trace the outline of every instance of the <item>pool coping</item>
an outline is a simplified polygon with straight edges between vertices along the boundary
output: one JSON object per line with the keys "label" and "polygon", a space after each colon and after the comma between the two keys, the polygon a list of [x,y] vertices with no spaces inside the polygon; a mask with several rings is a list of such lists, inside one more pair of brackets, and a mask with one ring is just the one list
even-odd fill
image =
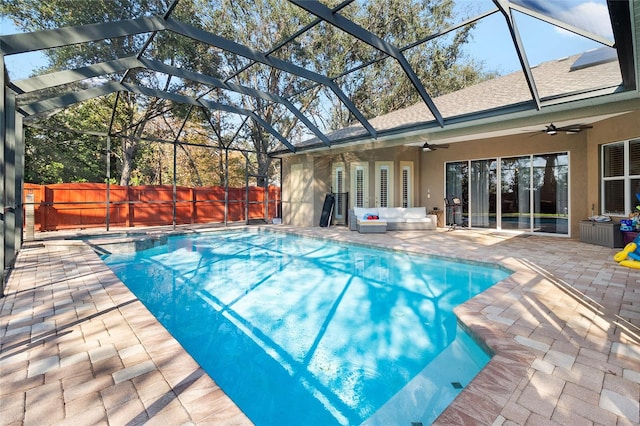
{"label": "pool coping", "polygon": [[[634,424],[635,417],[613,412],[609,399],[616,398],[615,403],[628,404],[640,400],[640,329],[636,320],[631,322],[595,301],[576,288],[580,277],[571,282],[554,275],[555,270],[546,271],[542,263],[505,255],[498,262],[515,273],[456,308],[455,313],[463,324],[496,353],[489,363],[438,418],[435,424],[523,424],[527,421],[547,419],[562,425],[561,419],[588,419],[593,423]],[[49,240],[25,244],[24,257],[30,252],[72,251],[90,264],[89,283],[96,281],[105,289],[111,301],[110,314],[119,313],[132,328],[160,373],[167,382],[188,414],[185,418],[197,423],[246,424],[250,423],[208,376],[200,374],[198,366],[140,303],[130,302],[132,294],[85,243]],[[562,299],[563,306],[571,305],[573,317],[559,309],[553,320],[560,327],[570,327],[577,335],[588,322],[607,331],[593,338],[576,338],[571,343],[578,348],[560,346],[561,340],[552,337],[556,331],[542,328],[540,333],[526,329],[512,311],[524,299],[535,301]],[[402,238],[422,238],[423,232],[392,233],[361,236],[341,230],[278,227],[277,231],[398,250],[423,253],[419,248],[410,249],[402,243]],[[18,377],[15,393],[26,381],[32,364],[20,357],[17,363],[8,368],[5,360],[0,374],[4,378]],[[198,405],[175,390],[185,387],[185,371],[195,374]],[[600,384],[583,382],[572,374],[578,359],[580,368],[590,367]],[[615,251],[570,242],[565,243],[598,257],[610,257]],[[11,357],[5,346],[8,331],[12,329],[11,320],[21,324],[20,318],[13,317],[5,323],[6,314],[2,323],[3,358]],[[532,387],[545,388],[538,383],[543,377],[554,385],[553,394],[531,395]],[[15,275],[10,276],[8,288],[19,287],[22,268],[19,255]],[[468,251],[455,252],[456,256],[486,264],[488,260]],[[10,294],[2,300],[3,314],[8,305],[20,303],[14,300],[21,294]],[[56,370],[55,365],[41,376],[63,374],[60,367],[63,359],[60,353]],[[627,282],[640,282],[640,272],[624,270]],[[560,355],[575,352],[575,365],[570,367]],[[445,238],[461,238],[461,244],[466,241],[465,231],[456,231]],[[37,350],[47,349],[47,341],[42,341],[39,348],[27,350],[33,359]],[[609,272],[615,263],[599,262],[599,269]],[[46,316],[33,313],[34,326],[46,320]],[[549,312],[534,312],[540,321],[548,321]],[[6,389],[2,389],[2,410],[6,414]],[[599,360],[595,350],[606,350],[606,357]],[[113,340],[118,353],[128,351]],[[153,336],[147,338],[146,333],[160,326]],[[561,379],[566,389],[556,390]],[[433,247],[433,253],[441,254],[441,247]],[[579,412],[567,408],[568,400]],[[442,231],[429,235],[439,239]],[[30,410],[22,404],[23,415]],[[32,332],[30,342],[39,334]],[[389,234],[395,234],[396,240],[389,239]],[[94,348],[87,351],[89,359]],[[523,318],[532,313],[522,312]],[[632,296],[640,291],[632,290]]]}
{"label": "pool coping", "polygon": [[[519,286],[518,282],[526,282],[530,277],[522,270],[523,260],[512,258],[502,259],[498,264],[478,259],[463,252],[454,257],[433,253],[425,253],[406,247],[390,247],[368,240],[356,242],[352,241],[343,241],[348,244],[400,252],[406,252],[433,258],[499,268],[510,273],[508,277],[455,308],[454,312],[459,322],[476,342],[486,349],[492,356],[489,362],[440,415],[433,424],[455,424],[471,422],[479,422],[483,424],[492,424],[491,419],[498,418],[505,404],[523,382],[523,377],[528,377],[536,370],[531,367],[537,356],[527,346],[515,343],[516,335],[500,329],[499,324],[487,321],[487,317],[481,314],[483,307],[490,305],[492,301],[502,299]],[[320,240],[336,241],[323,235],[309,235],[299,229],[283,228],[251,228],[256,232],[269,232],[282,233]],[[569,291],[570,286],[563,286],[561,290],[582,303],[589,298],[577,290]],[[635,326],[619,316],[616,321],[623,323],[632,330]],[[195,231],[195,233],[218,232],[222,229]],[[545,278],[559,284],[549,273]],[[193,231],[175,233],[171,235],[187,235]],[[597,311],[602,307],[587,305]],[[531,264],[524,267],[530,268]]]}

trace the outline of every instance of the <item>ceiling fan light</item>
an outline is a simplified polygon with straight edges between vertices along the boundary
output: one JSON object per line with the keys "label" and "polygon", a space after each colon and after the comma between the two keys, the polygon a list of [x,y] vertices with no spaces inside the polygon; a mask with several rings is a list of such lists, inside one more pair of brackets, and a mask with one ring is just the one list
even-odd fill
{"label": "ceiling fan light", "polygon": [[549,135],[556,135],[557,133],[558,132],[554,129],[548,129],[547,131],[546,129],[546,134]]}
{"label": "ceiling fan light", "polygon": [[422,151],[424,152],[428,152],[432,151],[432,149],[428,142],[426,142],[423,144]]}

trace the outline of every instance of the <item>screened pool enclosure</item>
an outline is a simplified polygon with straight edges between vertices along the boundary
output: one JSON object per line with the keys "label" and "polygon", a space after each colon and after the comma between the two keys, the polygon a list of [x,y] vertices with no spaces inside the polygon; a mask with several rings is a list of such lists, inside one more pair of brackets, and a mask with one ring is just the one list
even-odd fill
{"label": "screened pool enclosure", "polygon": [[[81,183],[105,185],[99,200],[72,199],[72,206],[95,202],[107,228],[121,206],[139,202],[169,208],[174,225],[186,204],[196,208],[216,204],[225,211],[221,222],[227,222],[232,201],[245,211],[237,220],[250,220],[248,187],[263,188],[267,197],[261,218],[280,217],[283,186],[281,159],[293,155],[310,155],[340,147],[360,152],[394,139],[388,147],[437,145],[440,135],[472,141],[481,132],[492,134],[538,130],[540,124],[526,121],[540,115],[567,121],[567,104],[581,102],[595,109],[606,98],[602,113],[615,114],[637,104],[637,53],[640,24],[637,1],[581,1],[508,0],[400,2],[407,9],[395,16],[386,1],[274,1],[178,0],[78,2],[74,11],[24,10],[17,1],[5,1],[0,51],[3,94],[0,99],[2,237],[1,264],[10,268],[22,244],[27,183]],[[447,162],[446,191],[466,192],[461,220],[479,228],[499,223],[503,228],[532,229],[541,224],[562,233],[563,215],[570,196],[566,186],[567,153],[557,152],[553,156],[511,156]],[[587,64],[605,60],[616,65],[621,80],[615,86],[598,84],[554,90],[536,80],[536,65],[549,59],[584,51],[599,52],[585,58]],[[453,109],[445,95],[515,72],[511,98],[457,100]],[[165,192],[156,199],[115,198],[115,189],[129,191],[133,187],[155,187],[146,194]],[[223,189],[208,198],[181,199],[178,194],[186,188],[196,191],[215,187]],[[426,111],[426,117],[391,113],[414,105]],[[476,169],[486,179],[473,183],[464,172]],[[232,200],[228,197],[233,188],[245,192]],[[508,125],[499,123],[504,116],[515,117]],[[57,200],[45,200],[41,208],[51,207]],[[29,60],[38,64],[29,70]],[[343,199],[353,203],[353,194]],[[349,192],[347,187],[331,191]]]}

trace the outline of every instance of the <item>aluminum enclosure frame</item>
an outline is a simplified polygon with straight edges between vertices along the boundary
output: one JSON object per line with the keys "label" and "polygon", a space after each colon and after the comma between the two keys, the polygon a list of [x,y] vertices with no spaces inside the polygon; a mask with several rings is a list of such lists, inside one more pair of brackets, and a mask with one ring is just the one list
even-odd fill
{"label": "aluminum enclosure frame", "polygon": [[[395,46],[338,13],[354,0],[347,0],[331,9],[317,1],[288,0],[317,17],[312,22],[268,51],[262,52],[173,19],[171,15],[180,0],[173,0],[163,15],[145,17],[114,22],[83,25],[28,33],[0,36],[0,58],[2,94],[0,98],[0,170],[2,177],[0,181],[0,237],[3,241],[3,248],[0,252],[0,263],[3,267],[0,297],[3,293],[5,268],[11,266],[22,243],[22,207],[25,145],[23,127],[43,114],[49,114],[83,101],[112,93],[131,92],[193,106],[206,110],[217,110],[239,115],[254,120],[285,147],[285,152],[296,152],[299,148],[296,143],[289,141],[260,117],[260,111],[251,111],[235,106],[209,101],[199,96],[189,96],[128,84],[125,80],[132,69],[144,69],[200,83],[212,88],[221,89],[284,105],[325,147],[335,143],[341,144],[378,138],[378,132],[338,85],[335,80],[370,64],[364,64],[335,76],[323,75],[270,55],[278,48],[292,42],[303,33],[321,22],[334,26],[375,48],[387,58],[394,58],[435,118],[433,123],[422,123],[398,131],[411,132],[434,127],[446,128],[462,121],[472,122],[485,113],[462,118],[444,119],[402,52],[465,24],[463,23],[408,46]],[[170,66],[159,61],[142,58],[144,52],[158,32],[169,31],[267,66],[272,67],[325,87],[333,92],[366,131],[367,138],[360,136],[333,141],[285,97],[229,82],[210,76]],[[531,103],[516,106],[517,110],[540,111],[543,107],[512,12],[518,11],[617,49],[625,90],[637,91],[638,74],[637,49],[640,27],[638,5],[632,0],[607,0],[616,43],[526,8],[521,1],[493,0],[495,8],[465,22],[471,22],[493,13],[503,14],[531,94]],[[5,56],[146,33],[151,34],[138,55],[113,60],[12,82],[5,65]],[[111,82],[79,92],[70,92],[36,101],[24,103],[25,95],[62,85],[124,71],[121,83]]]}

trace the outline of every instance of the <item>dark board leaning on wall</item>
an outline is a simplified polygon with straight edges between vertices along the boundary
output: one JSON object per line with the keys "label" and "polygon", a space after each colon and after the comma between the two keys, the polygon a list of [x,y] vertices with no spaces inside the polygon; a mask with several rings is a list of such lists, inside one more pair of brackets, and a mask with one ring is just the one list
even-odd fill
{"label": "dark board leaning on wall", "polygon": [[335,196],[331,193],[327,193],[325,199],[321,215],[320,224],[321,227],[325,227],[329,226],[333,212],[335,201]]}

